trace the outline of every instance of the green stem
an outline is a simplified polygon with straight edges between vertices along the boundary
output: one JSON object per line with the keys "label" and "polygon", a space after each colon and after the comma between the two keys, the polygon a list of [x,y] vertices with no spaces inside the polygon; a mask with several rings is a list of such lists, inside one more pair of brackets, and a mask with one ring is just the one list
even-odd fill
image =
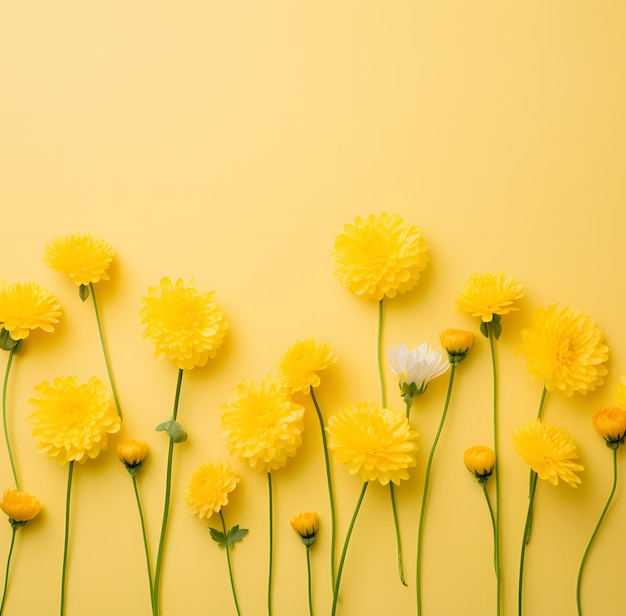
{"label": "green stem", "polygon": [[[544,382],[537,415],[537,421],[541,420],[543,410],[545,403],[547,392],[546,387]],[[527,544],[530,540],[533,521],[532,518],[532,511],[531,516],[528,522],[528,526],[526,534],[526,538]],[[532,476],[533,472],[531,468],[529,475],[529,496],[532,485]]]}
{"label": "green stem", "polygon": [[311,578],[311,572],[310,551],[310,547],[306,547],[307,572],[308,599],[309,607],[309,612],[310,616],[313,616],[312,589]]}
{"label": "green stem", "polygon": [[619,443],[617,443],[613,449],[613,482],[611,491],[600,517],[588,544],[584,553],[580,566],[577,579],[576,594],[577,610],[578,616],[582,616],[582,612],[580,598],[580,592],[583,569],[589,552],[607,512],[615,493],[617,484],[617,451]]}
{"label": "green stem", "polygon": [[379,300],[378,321],[377,348],[378,368],[381,391],[382,408],[386,408],[387,404],[386,397],[386,392],[383,367],[382,356],[383,323],[384,314],[383,309],[383,299]]}
{"label": "green stem", "polygon": [[393,482],[389,482],[391,502],[395,529],[397,548],[397,556],[398,572],[401,583],[405,586],[407,586],[403,572],[402,551],[400,531],[395,499],[395,491]]}
{"label": "green stem", "polygon": [[94,286],[91,281],[89,284],[95,312],[99,335],[104,356],[107,371],[118,415],[121,420],[123,417],[117,391],[114,381],[112,370],[110,363],[109,354],[108,354],[104,337],[102,324],[97,304]]}
{"label": "green stem", "polygon": [[412,409],[413,398],[409,396],[405,396],[407,397],[404,397],[405,401],[406,410],[405,414],[408,421],[409,418],[411,409]]}
{"label": "green stem", "polygon": [[456,368],[456,364],[452,364],[451,367],[448,388],[441,419],[434,439],[431,448],[426,468],[418,528],[417,546],[416,582],[417,612],[418,616],[421,616],[422,611],[421,582],[421,563],[422,541],[423,529],[432,465],[436,448],[443,428],[449,406]]}
{"label": "green stem", "polygon": [[[160,607],[159,600],[159,595],[164,547],[170,506],[171,484],[174,442],[170,436],[169,443],[168,452],[164,506],[160,536],[157,557],[153,589],[153,612],[154,616],[158,616]],[[176,420],[179,404],[183,373],[183,369],[179,369],[175,397],[173,412],[173,419]]]}
{"label": "green stem", "polygon": [[544,407],[547,394],[547,389],[544,382],[544,384],[541,396],[537,415],[536,419],[541,421],[543,409]]}
{"label": "green stem", "polygon": [[496,494],[494,547],[498,573],[497,578],[497,614],[499,616],[501,608],[502,580],[500,562],[501,514],[500,479],[499,465],[498,410],[498,380],[496,356],[495,341],[494,333],[490,323],[487,328],[490,345],[492,365],[493,383],[493,431],[495,462],[495,490]]}
{"label": "green stem", "polygon": [[237,614],[240,616],[240,610],[237,598],[234,582],[231,562],[229,545],[228,543],[226,526],[222,511],[220,508],[219,515],[221,520],[223,532],[225,540],[225,548],[227,560],[230,582],[232,592]]}
{"label": "green stem", "polygon": [[74,464],[74,460],[70,460],[69,465],[66,496],[65,524],[64,537],[64,547],[62,569],[61,594],[60,611],[60,616],[65,615],[65,597],[67,570],[69,536],[70,518],[70,514],[71,494]]}
{"label": "green stem", "polygon": [[0,616],[3,614],[8,587],[9,572],[11,559],[13,551],[17,527],[12,527],[12,536],[9,550],[7,560],[5,576],[4,589],[2,599],[0,606]]}
{"label": "green stem", "polygon": [[331,616],[335,616],[339,594],[340,585],[343,569],[348,547],[356,519],[362,503],[368,484],[368,482],[365,482],[360,493],[348,530],[344,544],[339,564],[333,600]]}
{"label": "green stem", "polygon": [[153,590],[152,573],[149,552],[145,522],[136,480],[136,475],[132,473],[132,481],[137,504],[141,525],[147,568],[149,582],[150,596],[152,611],[154,614],[153,595]]}
{"label": "green stem", "polygon": [[533,470],[531,480],[531,491],[530,491],[528,508],[521,550],[519,571],[518,594],[518,616],[522,616],[523,579],[524,573],[524,567],[526,548],[528,543],[527,536],[530,529],[529,525],[532,518],[532,514],[537,484],[537,474]]}
{"label": "green stem", "polygon": [[493,508],[487,490],[486,481],[481,485],[487,504],[490,516],[494,538],[494,570],[497,578],[499,575],[499,569],[498,571],[499,564],[496,555],[495,547],[496,545],[495,537],[496,531],[495,521]]}
{"label": "green stem", "polygon": [[310,392],[319,421],[324,455],[325,460],[326,474],[329,498],[331,518],[331,544],[330,548],[331,578],[331,588],[334,589],[335,581],[335,562],[336,540],[336,517],[334,495],[330,461],[325,430],[324,420],[315,395],[312,387]]}
{"label": "green stem", "polygon": [[4,433],[8,454],[13,475],[17,491],[20,490],[20,485],[12,452],[7,423],[7,406],[6,401],[8,380],[13,358],[14,357],[15,347],[12,347],[9,354],[5,371],[2,396],[2,408]]}
{"label": "green stem", "polygon": [[272,588],[273,566],[273,497],[271,472],[267,472],[268,482],[269,518],[269,557],[268,580],[267,600],[268,616],[271,616],[272,612]]}

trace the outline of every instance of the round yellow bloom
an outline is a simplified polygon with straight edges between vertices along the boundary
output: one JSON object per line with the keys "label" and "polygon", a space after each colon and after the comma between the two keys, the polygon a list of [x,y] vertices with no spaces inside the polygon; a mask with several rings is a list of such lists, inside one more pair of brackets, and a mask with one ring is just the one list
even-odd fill
{"label": "round yellow bloom", "polygon": [[205,366],[209,358],[214,358],[222,344],[228,325],[224,314],[215,304],[213,292],[200,293],[193,287],[193,280],[187,287],[180,278],[173,284],[169,278],[165,277],[160,280],[160,285],[148,288],[149,296],[141,298],[144,305],[140,312],[141,322],[144,327],[143,339],[151,339],[156,348],[155,356],[158,360],[165,355],[181,369],[188,369]]}
{"label": "round yellow bloom", "polygon": [[392,298],[398,294],[404,294],[417,286],[420,274],[425,268],[428,261],[427,248],[419,228],[408,224],[396,214],[383,213],[379,216],[369,215],[365,220],[358,217],[353,224],[345,224],[343,233],[336,237],[333,256],[338,266],[336,273],[343,285],[359,296],[378,301],[385,297]]}
{"label": "round yellow bloom", "polygon": [[626,410],[626,375],[622,375],[620,378],[620,382],[618,385],[614,401],[616,406],[622,409]]}
{"label": "round yellow bloom", "polygon": [[584,470],[582,466],[573,461],[579,457],[575,443],[565,431],[558,427],[540,420],[535,420],[517,427],[512,438],[514,449],[541,479],[548,480],[551,484],[556,485],[560,479],[572,487],[576,487],[582,482],[576,473]]}
{"label": "round yellow bloom", "polygon": [[280,382],[268,376],[260,383],[244,381],[232,391],[228,403],[221,406],[221,434],[227,437],[227,445],[231,454],[246,462],[254,469],[267,472],[283,467],[289,458],[295,455],[302,442],[301,434],[304,428],[304,407],[291,401],[287,391]]}
{"label": "round yellow bloom", "polygon": [[457,364],[464,360],[475,341],[475,335],[469,331],[457,329],[448,329],[440,332],[440,341],[447,353],[450,364]]}
{"label": "round yellow bloom", "polygon": [[238,475],[228,462],[218,461],[201,464],[192,475],[189,481],[185,495],[185,500],[187,508],[191,513],[201,518],[210,518],[213,513],[218,513],[228,502],[228,496],[235,488],[239,480]]}
{"label": "round yellow bloom", "polygon": [[522,284],[514,282],[512,278],[500,272],[491,272],[487,273],[473,273],[464,284],[454,304],[456,312],[465,312],[475,316],[479,316],[483,322],[491,322],[494,315],[504,315],[519,308],[513,307],[514,301],[524,296]]}
{"label": "round yellow bloom", "polygon": [[61,313],[56,298],[33,282],[7,284],[1,281],[0,286],[0,324],[14,341],[22,340],[28,337],[31,330],[40,329],[46,332],[53,332]]}
{"label": "round yellow bloom", "polygon": [[409,474],[407,469],[416,465],[415,453],[417,449],[416,440],[418,434],[411,430],[405,414],[393,409],[381,408],[375,403],[362,402],[355,405],[348,402],[345,408],[330,417],[327,429],[329,437],[328,445],[337,462],[346,464],[350,473],[354,475],[358,473],[364,482],[376,480],[385,485],[391,481],[398,485],[402,479],[408,479]]}
{"label": "round yellow bloom", "polygon": [[319,514],[316,512],[301,512],[289,521],[293,530],[300,536],[303,543],[308,549],[315,543],[317,534],[319,529]]}
{"label": "round yellow bloom", "polygon": [[470,472],[474,474],[477,479],[486,479],[492,475],[495,465],[495,452],[490,448],[483,446],[473,446],[466,450],[463,457],[465,466]]}
{"label": "round yellow bloom", "polygon": [[4,493],[2,502],[0,502],[0,509],[7,515],[9,519],[15,522],[22,522],[24,523],[33,519],[40,513],[42,506],[41,502],[35,497],[26,492],[13,489],[7,489]]}
{"label": "round yellow bloom", "polygon": [[46,265],[55,270],[69,275],[73,282],[77,285],[86,285],[109,279],[107,271],[114,255],[114,251],[105,241],[95,238],[89,233],[79,233],[73,234],[56,238],[46,245],[43,261]]}
{"label": "round yellow bloom", "polygon": [[336,362],[337,358],[331,348],[329,342],[323,343],[314,339],[298,340],[290,346],[280,359],[278,366],[280,381],[293,393],[301,391],[307,395],[312,387],[318,387],[321,381],[318,373],[324,370]]}
{"label": "round yellow bloom", "polygon": [[609,350],[603,343],[604,336],[595,321],[578,309],[573,309],[556,304],[544,308],[540,308],[535,312],[533,325],[521,331],[522,343],[518,349],[527,358],[526,367],[533,380],[544,380],[547,391],[558,390],[569,396],[575,391],[585,394],[603,383],[603,376],[607,374],[607,370],[603,363],[608,360]]}
{"label": "round yellow bloom", "polygon": [[594,428],[603,439],[609,444],[619,443],[623,441],[626,436],[626,410],[615,407],[600,409],[592,417],[592,424]]}
{"label": "round yellow bloom", "polygon": [[125,440],[118,443],[117,448],[117,453],[120,460],[131,474],[135,474],[141,467],[148,453],[148,446],[145,441],[137,440]]}
{"label": "round yellow bloom", "polygon": [[120,428],[120,420],[116,412],[112,410],[109,396],[103,383],[95,377],[91,377],[86,384],[78,384],[76,377],[59,377],[51,384],[46,381],[35,387],[36,397],[29,401],[37,410],[28,417],[33,437],[37,443],[37,450],[62,464],[71,461],[83,463],[88,459],[97,457],[101,451],[106,449],[108,442],[108,435],[118,432]]}

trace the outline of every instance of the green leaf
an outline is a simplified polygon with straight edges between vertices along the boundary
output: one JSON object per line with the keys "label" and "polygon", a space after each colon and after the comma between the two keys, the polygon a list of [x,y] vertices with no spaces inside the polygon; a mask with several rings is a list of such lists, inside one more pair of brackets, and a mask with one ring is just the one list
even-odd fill
{"label": "green leaf", "polygon": [[187,440],[187,434],[180,424],[172,417],[168,420],[158,425],[155,429],[157,431],[163,431],[167,432],[168,436],[172,439],[174,443],[181,443]]}
{"label": "green leaf", "polygon": [[488,329],[488,323],[481,320],[480,327],[480,331],[482,335],[486,338],[490,337],[489,336]]}
{"label": "green leaf", "polygon": [[498,340],[500,337],[502,332],[501,319],[501,315],[494,315],[491,324],[491,329],[495,339]]}
{"label": "green leaf", "polygon": [[240,529],[238,524],[236,525],[228,531],[227,536],[227,541],[229,547],[242,540],[249,533],[249,529]]}
{"label": "green leaf", "polygon": [[84,302],[88,299],[89,295],[89,288],[87,285],[81,284],[79,286],[79,295],[80,299]]}
{"label": "green leaf", "polygon": [[208,528],[212,539],[221,547],[226,547],[226,539],[223,532],[220,531],[211,527]]}
{"label": "green leaf", "polygon": [[8,331],[3,327],[0,331],[0,348],[3,350],[10,351],[17,345],[19,341],[16,341],[12,339]]}

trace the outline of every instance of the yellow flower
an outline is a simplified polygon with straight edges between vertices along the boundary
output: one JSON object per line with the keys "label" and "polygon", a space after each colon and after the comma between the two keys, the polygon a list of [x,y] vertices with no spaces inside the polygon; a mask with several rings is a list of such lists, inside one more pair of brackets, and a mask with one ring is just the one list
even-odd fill
{"label": "yellow flower", "polygon": [[626,410],[626,375],[622,375],[620,378],[620,382],[618,385],[614,401],[616,406],[622,409]]}
{"label": "yellow flower", "polygon": [[464,284],[454,304],[456,312],[465,312],[475,316],[479,316],[483,322],[492,322],[494,315],[504,315],[519,308],[513,307],[514,301],[523,297],[523,284],[514,282],[512,278],[496,271],[488,273],[473,273]]}
{"label": "yellow flower", "polygon": [[128,471],[133,475],[140,469],[148,453],[148,446],[146,442],[139,440],[125,440],[118,443],[117,448],[118,457],[125,466]]}
{"label": "yellow flower", "polygon": [[35,497],[26,492],[13,489],[9,489],[4,492],[2,503],[0,501],[0,508],[8,517],[10,521],[25,523],[35,518],[40,513],[42,506],[41,502]]}
{"label": "yellow flower", "polygon": [[141,322],[144,327],[143,339],[149,338],[156,347],[155,356],[158,360],[165,355],[181,369],[188,369],[205,366],[209,358],[214,358],[222,344],[228,324],[223,313],[216,305],[213,292],[200,293],[193,287],[193,281],[187,287],[180,278],[173,284],[169,278],[165,277],[160,280],[160,286],[150,287],[148,291],[149,296],[141,298],[144,305],[140,312]]}
{"label": "yellow flower", "polygon": [[33,282],[7,284],[3,282],[0,285],[0,323],[3,329],[7,331],[12,340],[17,341],[27,338],[31,330],[40,329],[46,332],[53,332],[61,313],[56,298]]}
{"label": "yellow flower", "polygon": [[319,529],[319,514],[316,512],[301,512],[289,521],[293,530],[300,536],[303,543],[309,549],[315,542],[317,537],[316,536]]}
{"label": "yellow flower", "polygon": [[228,502],[228,496],[235,488],[239,480],[237,474],[228,462],[218,461],[201,464],[191,476],[185,494],[185,500],[188,510],[201,518],[210,518],[213,513],[218,513]]}
{"label": "yellow flower", "polygon": [[62,273],[68,274],[76,285],[86,285],[109,279],[107,271],[115,252],[105,241],[95,238],[89,233],[79,233],[58,237],[46,245],[43,262],[51,268]]}
{"label": "yellow flower", "polygon": [[33,437],[37,443],[37,450],[62,464],[71,461],[83,463],[90,458],[96,458],[102,450],[106,449],[108,442],[108,435],[118,432],[120,428],[120,418],[111,408],[110,399],[102,382],[95,377],[91,377],[86,384],[78,384],[76,377],[59,377],[51,384],[46,381],[35,387],[36,397],[29,401],[37,410],[28,417]]}
{"label": "yellow flower", "polygon": [[608,446],[616,446],[623,442],[626,435],[626,410],[615,407],[600,409],[592,417],[592,424],[594,428],[602,438],[604,438]]}
{"label": "yellow flower", "polygon": [[363,482],[378,480],[383,486],[391,481],[398,485],[400,480],[409,478],[408,469],[416,465],[416,456],[417,446],[415,441],[418,434],[410,429],[409,423],[404,414],[394,409],[386,408],[382,409],[375,403],[362,402],[355,405],[348,403],[346,407],[330,417],[327,429],[329,436],[329,447],[333,453],[336,461],[347,465],[350,474],[359,474]]}
{"label": "yellow flower", "polygon": [[535,312],[533,326],[521,331],[522,343],[518,349],[527,358],[526,367],[533,380],[544,380],[547,391],[558,390],[569,396],[575,391],[585,394],[603,383],[603,376],[607,374],[607,370],[603,363],[607,361],[609,352],[608,346],[602,344],[604,337],[596,322],[578,309],[572,309],[557,303],[546,308],[540,308]]}
{"label": "yellow flower", "polygon": [[466,450],[463,457],[466,468],[479,480],[486,480],[492,475],[495,465],[495,454],[493,450],[484,446],[473,446]]}
{"label": "yellow flower", "polygon": [[465,330],[455,329],[448,329],[440,332],[440,341],[447,353],[450,364],[457,364],[464,360],[475,341],[475,335],[471,332]]}
{"label": "yellow flower", "polygon": [[304,428],[304,407],[291,401],[287,392],[278,381],[268,376],[260,383],[243,381],[231,393],[228,403],[221,406],[221,434],[227,437],[227,445],[231,454],[246,462],[254,469],[267,472],[283,467],[287,463],[287,459],[295,455],[302,442],[301,434]]}
{"label": "yellow flower", "polygon": [[569,435],[563,430],[553,425],[540,420],[534,420],[516,428],[512,439],[515,450],[541,479],[548,480],[551,484],[556,485],[560,479],[572,487],[576,487],[581,481],[576,473],[582,471],[584,467],[573,461],[579,458],[576,445]]}
{"label": "yellow flower", "polygon": [[280,381],[293,393],[301,391],[307,395],[312,387],[318,387],[321,381],[318,373],[324,370],[336,362],[337,358],[331,348],[329,342],[323,343],[314,339],[298,340],[290,346],[280,359],[278,366]]}
{"label": "yellow flower", "polygon": [[336,237],[333,256],[338,266],[336,273],[343,285],[359,296],[378,301],[385,297],[392,298],[398,294],[404,294],[417,286],[420,274],[425,268],[428,261],[427,248],[419,228],[408,224],[396,214],[383,213],[379,216],[369,215],[365,220],[358,217],[353,224],[345,224],[343,233]]}

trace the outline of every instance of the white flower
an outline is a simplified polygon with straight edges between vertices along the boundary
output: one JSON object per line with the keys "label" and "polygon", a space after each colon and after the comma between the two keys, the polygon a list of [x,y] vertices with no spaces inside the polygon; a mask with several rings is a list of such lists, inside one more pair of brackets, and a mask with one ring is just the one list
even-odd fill
{"label": "white flower", "polygon": [[392,372],[399,376],[400,387],[404,395],[412,396],[422,394],[430,381],[443,374],[448,370],[450,365],[448,360],[444,358],[442,354],[429,347],[425,342],[416,349],[409,350],[405,344],[401,344],[398,348],[388,348],[387,350]]}

